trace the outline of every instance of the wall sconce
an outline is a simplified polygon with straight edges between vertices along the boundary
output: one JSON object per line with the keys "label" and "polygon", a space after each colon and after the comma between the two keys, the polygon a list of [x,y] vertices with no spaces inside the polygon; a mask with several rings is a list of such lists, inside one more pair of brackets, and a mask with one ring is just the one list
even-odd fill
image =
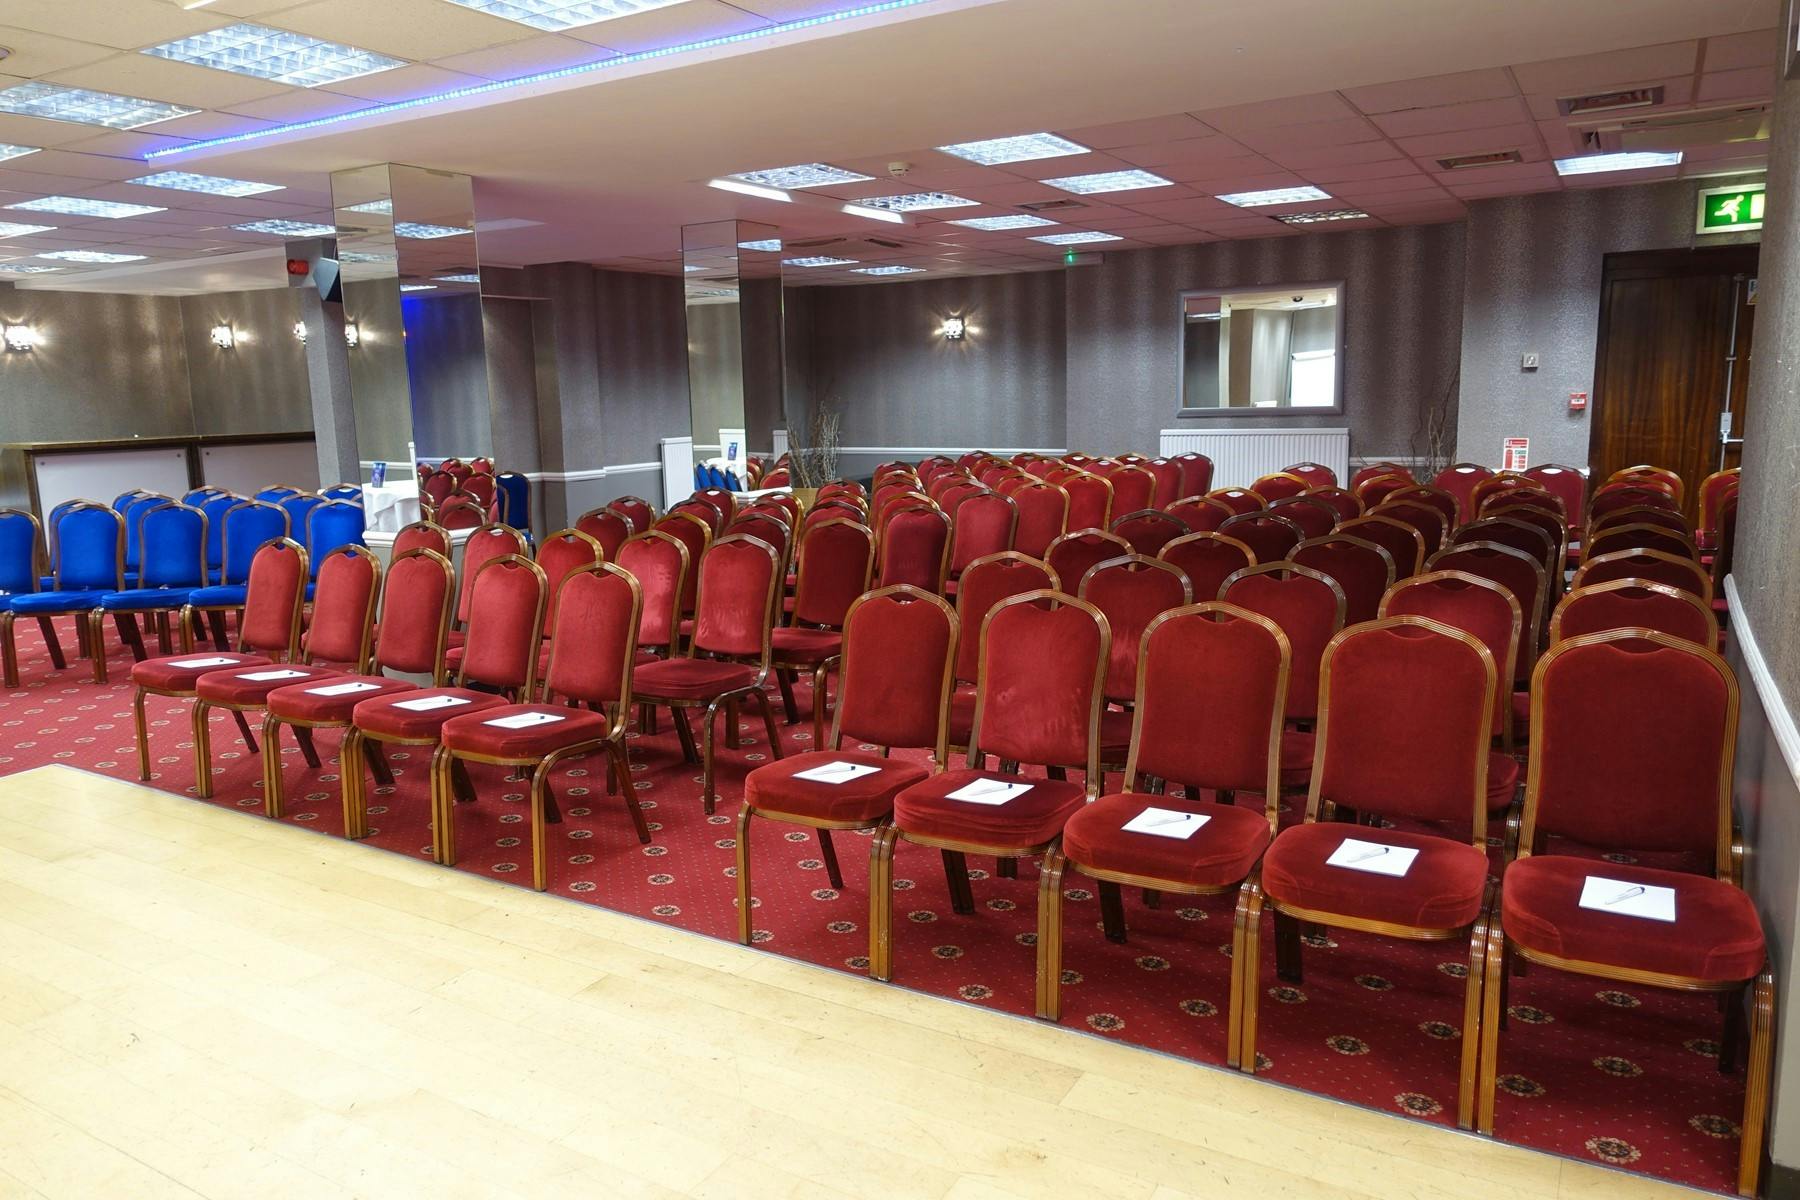
{"label": "wall sconce", "polygon": [[346,342],[349,347],[356,347],[360,341],[360,336],[358,326],[354,323],[346,323],[344,330],[344,334]]}
{"label": "wall sconce", "polygon": [[0,334],[8,351],[22,352],[32,350],[38,342],[37,334],[32,327],[25,325],[7,325],[0,329]]}
{"label": "wall sconce", "polygon": [[951,316],[944,320],[938,332],[947,340],[953,341],[965,339],[967,328],[965,319],[959,316]]}
{"label": "wall sconce", "polygon": [[235,343],[235,338],[232,328],[228,325],[222,324],[213,327],[210,331],[210,340],[216,346],[222,349],[231,349]]}
{"label": "wall sconce", "polygon": [[307,332],[306,325],[302,322],[296,321],[293,327],[293,333],[295,338],[304,345],[307,341]]}

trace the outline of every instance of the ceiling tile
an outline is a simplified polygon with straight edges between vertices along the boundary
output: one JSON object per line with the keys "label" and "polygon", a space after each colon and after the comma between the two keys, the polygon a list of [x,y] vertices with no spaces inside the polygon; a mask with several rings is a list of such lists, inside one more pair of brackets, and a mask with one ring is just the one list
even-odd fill
{"label": "ceiling tile", "polygon": [[315,0],[310,3],[264,18],[264,23],[320,38],[415,61],[429,60],[536,37],[538,30],[439,0]]}
{"label": "ceiling tile", "polygon": [[1321,122],[1357,116],[1356,110],[1335,93],[1319,93],[1311,95],[1264,101],[1197,112],[1191,114],[1221,132],[1232,135],[1286,125]]}
{"label": "ceiling tile", "polygon": [[152,128],[157,134],[193,139],[221,137],[270,127],[275,123],[232,113],[204,111],[190,116],[159,123]]}
{"label": "ceiling tile", "polygon": [[1111,153],[1120,160],[1138,166],[1153,169],[1164,165],[1195,163],[1217,163],[1254,154],[1250,149],[1234,139],[1217,135],[1210,135],[1140,144],[1116,148]]}
{"label": "ceiling tile", "polygon": [[1767,100],[1773,96],[1777,73],[1773,67],[1764,66],[1717,72],[1702,75],[1695,99],[1702,104],[1744,100]]}
{"label": "ceiling tile", "polygon": [[1309,182],[1330,190],[1331,185],[1348,181],[1405,177],[1422,177],[1422,173],[1409,158],[1383,161],[1325,166],[1306,169],[1305,175]]}
{"label": "ceiling tile", "polygon": [[[92,180],[120,180],[144,174],[146,169],[142,161],[55,149],[47,149],[17,162],[30,164],[32,170],[52,174],[58,174]],[[91,135],[93,130],[86,130]]]}
{"label": "ceiling tile", "polygon": [[1336,147],[1379,140],[1383,135],[1367,119],[1359,116],[1337,120],[1291,125],[1243,132],[1236,139],[1258,151],[1268,155],[1325,147]]}
{"label": "ceiling tile", "polygon": [[1530,93],[1547,93],[1565,97],[1604,92],[1618,87],[1694,72],[1698,54],[1698,42],[1686,41],[1551,60],[1514,66],[1513,73],[1523,91]]}
{"label": "ceiling tile", "polygon": [[1094,149],[1112,149],[1197,138],[1208,132],[1201,123],[1186,113],[1171,116],[1104,125],[1058,130],[1061,136]]}
{"label": "ceiling tile", "polygon": [[613,51],[573,38],[549,34],[520,41],[436,60],[434,66],[494,80],[509,80],[546,71],[556,70],[614,57]]}
{"label": "ceiling tile", "polygon": [[293,89],[281,95],[229,107],[231,112],[277,123],[289,123],[315,119],[373,107],[373,102],[349,96],[309,89]]}
{"label": "ceiling tile", "polygon": [[1407,153],[1419,157],[1434,157],[1516,149],[1536,144],[1536,130],[1530,123],[1483,129],[1474,129],[1396,139],[1396,144]]}
{"label": "ceiling tile", "polygon": [[1272,152],[1268,157],[1276,163],[1291,170],[1302,171],[1316,168],[1387,161],[1405,161],[1405,156],[1401,150],[1386,140],[1338,146],[1312,147]]}
{"label": "ceiling tile", "polygon": [[141,0],[6,0],[3,24],[78,41],[96,42],[119,49],[136,49],[231,24],[231,17],[212,14],[205,10],[184,10],[173,4],[162,4]]}
{"label": "ceiling tile", "polygon": [[1436,178],[1441,184],[1455,191],[1465,187],[1496,183],[1516,183],[1525,182],[1550,185],[1558,178],[1551,162],[1543,160],[1534,162],[1508,163],[1482,167],[1471,167],[1437,173]]}
{"label": "ceiling tile", "polygon": [[1703,44],[1704,69],[1709,72],[1761,66],[1774,67],[1779,63],[1782,41],[1779,30],[1771,29],[1707,38]]}
{"label": "ceiling tile", "polygon": [[1424,108],[1486,100],[1515,95],[1517,91],[1505,69],[1493,68],[1348,89],[1341,92],[1350,102],[1365,113],[1387,113],[1416,108]]}
{"label": "ceiling tile", "polygon": [[1524,102],[1517,96],[1426,108],[1419,108],[1372,117],[1373,123],[1391,137],[1403,137],[1512,124],[1528,118]]}
{"label": "ceiling tile", "polygon": [[12,51],[4,60],[8,74],[32,78],[97,61],[117,53],[113,48],[0,25],[0,44]]}
{"label": "ceiling tile", "polygon": [[440,69],[436,66],[416,64],[332,84],[329,90],[334,93],[382,103],[397,102],[483,84],[484,80],[478,77]]}
{"label": "ceiling tile", "polygon": [[141,54],[120,54],[101,62],[55,72],[47,78],[49,82],[175,103],[194,108],[221,108],[277,95],[287,90],[286,85],[231,72],[212,69]]}
{"label": "ceiling tile", "polygon": [[715,0],[686,0],[686,2],[575,28],[565,32],[567,36],[625,53],[633,53],[768,27],[771,21]]}

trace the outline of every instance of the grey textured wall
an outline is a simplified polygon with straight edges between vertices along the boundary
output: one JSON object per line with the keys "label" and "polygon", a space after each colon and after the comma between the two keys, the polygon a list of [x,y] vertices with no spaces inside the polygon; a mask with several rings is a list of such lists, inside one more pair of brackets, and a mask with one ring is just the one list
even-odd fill
{"label": "grey textured wall", "polygon": [[[185,343],[194,432],[205,435],[288,433],[313,428],[304,344],[292,334],[301,310],[296,289],[278,288],[216,295],[183,297],[179,302]],[[224,324],[234,329],[234,346],[228,350],[214,346],[209,337],[213,327]]]}
{"label": "grey textured wall", "polygon": [[670,276],[599,270],[593,272],[592,290],[599,401],[598,460],[583,465],[612,465],[658,461],[661,438],[689,434],[687,369],[684,336],[682,280]]}
{"label": "grey textured wall", "polygon": [[[1489,199],[1470,204],[1462,357],[1462,398],[1458,429],[1458,457],[1498,466],[1504,436],[1531,437],[1531,461],[1585,467],[1588,461],[1589,411],[1570,412],[1567,399],[1570,391],[1593,392],[1603,260],[1607,253],[1691,247],[1697,243],[1693,228],[1698,188],[1727,185],[1731,179],[1708,179]],[[1757,235],[1708,235],[1707,246],[1757,240]],[[1520,370],[1521,354],[1535,350],[1542,364],[1534,373]]]}
{"label": "grey textured wall", "polygon": [[1421,411],[1454,395],[1462,320],[1464,233],[1461,223],[1389,229],[1305,234],[1108,254],[1100,266],[1067,270],[1067,439],[1075,447],[1155,453],[1161,428],[1176,428],[1181,367],[1179,294],[1186,289],[1344,282],[1344,414],[1277,418],[1229,417],[1224,428],[1350,427],[1353,455],[1408,455]]}
{"label": "grey textured wall", "polygon": [[689,395],[690,429],[696,446],[718,446],[721,428],[745,425],[743,355],[740,305],[735,303],[711,303],[688,306],[685,314]]}
{"label": "grey textured wall", "polygon": [[524,299],[483,297],[481,303],[491,424],[490,446],[496,461],[506,469],[533,471],[541,468],[536,426],[538,370],[532,301]]}
{"label": "grey textured wall", "polygon": [[343,286],[345,322],[357,325],[359,344],[349,348],[348,357],[352,400],[355,410],[358,451],[363,461],[406,461],[413,430],[403,319],[397,291],[392,281],[366,281]]}

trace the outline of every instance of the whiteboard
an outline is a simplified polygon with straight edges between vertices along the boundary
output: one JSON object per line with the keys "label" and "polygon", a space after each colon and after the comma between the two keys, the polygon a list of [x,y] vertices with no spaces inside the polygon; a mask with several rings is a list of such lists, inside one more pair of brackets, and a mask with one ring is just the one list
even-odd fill
{"label": "whiteboard", "polygon": [[[316,444],[313,440],[259,443],[240,443],[201,448],[201,477],[205,484],[248,496],[273,484],[286,484],[310,491],[320,488]],[[347,481],[330,480],[326,485]]]}
{"label": "whiteboard", "polygon": [[169,446],[32,455],[41,517],[65,500],[84,499],[107,505],[118,495],[135,488],[179,498],[190,488],[186,446]]}

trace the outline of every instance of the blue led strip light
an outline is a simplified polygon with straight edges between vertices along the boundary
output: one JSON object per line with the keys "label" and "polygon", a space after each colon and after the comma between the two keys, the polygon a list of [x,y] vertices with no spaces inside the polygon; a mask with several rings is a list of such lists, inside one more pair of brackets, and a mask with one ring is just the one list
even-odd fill
{"label": "blue led strip light", "polygon": [[629,54],[501,81],[495,81],[360,110],[153,150],[143,155],[146,161],[271,138],[299,131],[324,128],[460,99],[491,94],[514,88],[563,79],[685,53],[744,43],[794,31],[917,6],[931,0],[886,0],[837,12],[773,25],[763,28]]}

